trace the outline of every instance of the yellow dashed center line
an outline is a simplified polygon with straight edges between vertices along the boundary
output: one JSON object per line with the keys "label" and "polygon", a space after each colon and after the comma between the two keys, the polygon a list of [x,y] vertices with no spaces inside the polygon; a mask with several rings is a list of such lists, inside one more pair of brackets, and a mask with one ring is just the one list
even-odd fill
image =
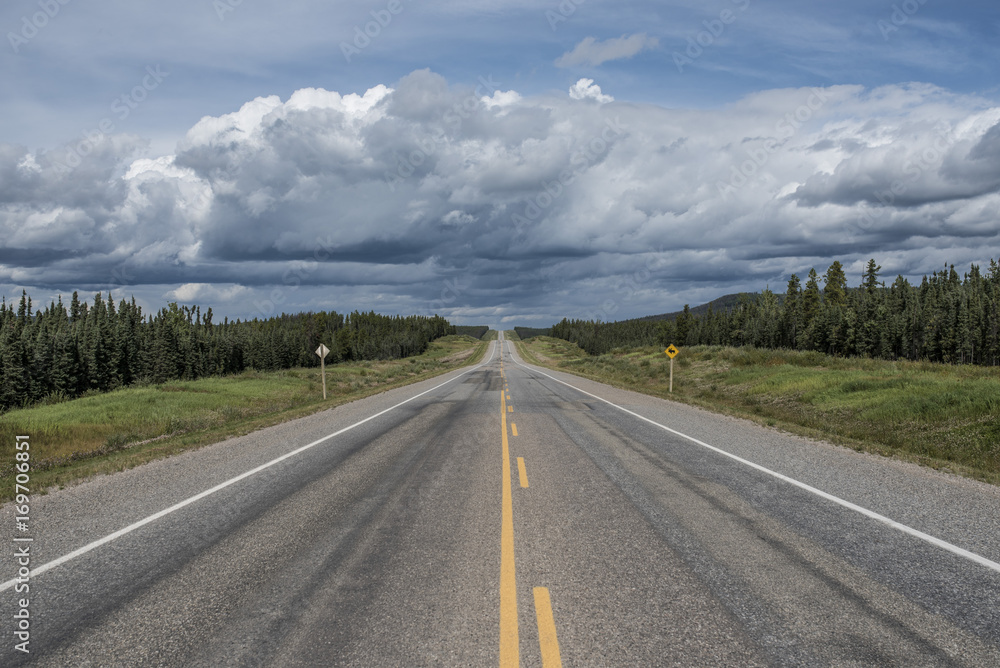
{"label": "yellow dashed center line", "polygon": [[[513,406],[506,404],[510,399],[506,385],[501,395],[502,458],[502,508],[501,541],[500,608],[500,646],[499,663],[502,668],[518,668],[520,664],[515,560],[510,446],[507,429],[507,414],[513,412]],[[534,587],[533,592],[538,628],[540,648],[543,668],[561,668],[562,664],[549,591],[544,587]],[[521,488],[529,487],[524,457],[516,457]],[[510,422],[512,436],[518,436],[517,424]]]}
{"label": "yellow dashed center line", "polygon": [[548,589],[543,587],[533,588],[543,668],[558,668],[562,666],[553,613]]}
{"label": "yellow dashed center line", "polygon": [[500,650],[499,663],[502,668],[517,668],[519,664],[519,650],[516,581],[515,569],[511,469],[507,429],[505,396],[501,394],[502,447],[502,508],[500,598]]}

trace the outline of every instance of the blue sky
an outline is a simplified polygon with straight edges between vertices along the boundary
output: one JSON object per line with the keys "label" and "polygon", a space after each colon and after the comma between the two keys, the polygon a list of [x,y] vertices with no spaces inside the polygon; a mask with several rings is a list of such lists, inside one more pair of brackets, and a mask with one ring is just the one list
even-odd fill
{"label": "blue sky", "polygon": [[564,316],[618,319],[677,309],[737,290],[782,287],[789,274],[840,259],[855,274],[870,255],[889,272],[916,278],[947,261],[962,266],[1000,256],[998,204],[1000,11],[995,3],[889,2],[607,2],[365,1],[327,2],[202,0],[158,4],[69,0],[15,0],[0,8],[0,69],[5,83],[0,109],[0,292],[11,296],[26,287],[37,299],[107,288],[156,308],[167,299],[203,304],[232,317],[264,316],[276,311],[359,308],[402,313],[436,311],[464,323],[545,325]]}

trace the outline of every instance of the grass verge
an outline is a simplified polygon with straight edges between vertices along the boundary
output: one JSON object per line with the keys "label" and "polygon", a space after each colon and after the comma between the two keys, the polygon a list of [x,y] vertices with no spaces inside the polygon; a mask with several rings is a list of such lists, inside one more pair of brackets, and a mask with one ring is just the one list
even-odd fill
{"label": "grass verge", "polygon": [[814,352],[699,346],[684,348],[674,362],[674,393],[668,393],[669,360],[660,348],[627,349],[592,357],[571,343],[546,336],[515,343],[521,356],[533,364],[567,372],[616,386],[748,419],[800,435],[827,440],[859,450],[903,459],[1000,485],[1000,369],[994,368],[832,357]]}
{"label": "grass verge", "polygon": [[96,474],[120,471],[179,452],[243,434],[438,375],[481,361],[489,345],[466,336],[448,336],[434,341],[423,355],[399,360],[347,363],[327,366],[328,399],[323,401],[320,368],[303,368],[271,372],[248,371],[239,375],[134,387],[58,403],[10,411],[0,416],[0,493],[0,502],[13,498],[15,435],[29,435],[31,447],[31,487],[33,494]]}

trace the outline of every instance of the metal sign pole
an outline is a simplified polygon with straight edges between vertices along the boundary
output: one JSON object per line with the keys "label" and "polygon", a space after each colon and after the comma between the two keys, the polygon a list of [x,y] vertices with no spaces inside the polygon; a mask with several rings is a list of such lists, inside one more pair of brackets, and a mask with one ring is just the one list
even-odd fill
{"label": "metal sign pole", "polygon": [[327,396],[327,392],[325,376],[325,357],[321,359],[321,371],[322,379],[323,395],[323,399],[326,400]]}
{"label": "metal sign pole", "polygon": [[669,388],[669,392],[672,393],[673,377],[673,361],[675,356],[679,353],[679,349],[678,349],[672,344],[663,352],[669,357],[670,361],[670,371]]}
{"label": "metal sign pole", "polygon": [[323,344],[320,345],[315,352],[321,359],[321,369],[323,392],[323,399],[326,400],[327,396],[325,373],[325,356],[329,353],[329,349]]}

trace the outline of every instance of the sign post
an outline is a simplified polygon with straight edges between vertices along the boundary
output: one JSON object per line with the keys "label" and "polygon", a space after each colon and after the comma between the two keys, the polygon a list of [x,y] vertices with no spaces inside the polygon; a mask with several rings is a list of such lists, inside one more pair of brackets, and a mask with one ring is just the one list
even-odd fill
{"label": "sign post", "polygon": [[665,351],[666,355],[670,358],[670,373],[669,388],[669,392],[672,393],[673,377],[673,360],[675,356],[679,353],[679,349],[677,349],[672,343]]}
{"label": "sign post", "polygon": [[323,390],[323,399],[327,399],[327,394],[325,376],[325,357],[330,351],[325,345],[321,343],[315,352],[321,358],[321,370]]}

